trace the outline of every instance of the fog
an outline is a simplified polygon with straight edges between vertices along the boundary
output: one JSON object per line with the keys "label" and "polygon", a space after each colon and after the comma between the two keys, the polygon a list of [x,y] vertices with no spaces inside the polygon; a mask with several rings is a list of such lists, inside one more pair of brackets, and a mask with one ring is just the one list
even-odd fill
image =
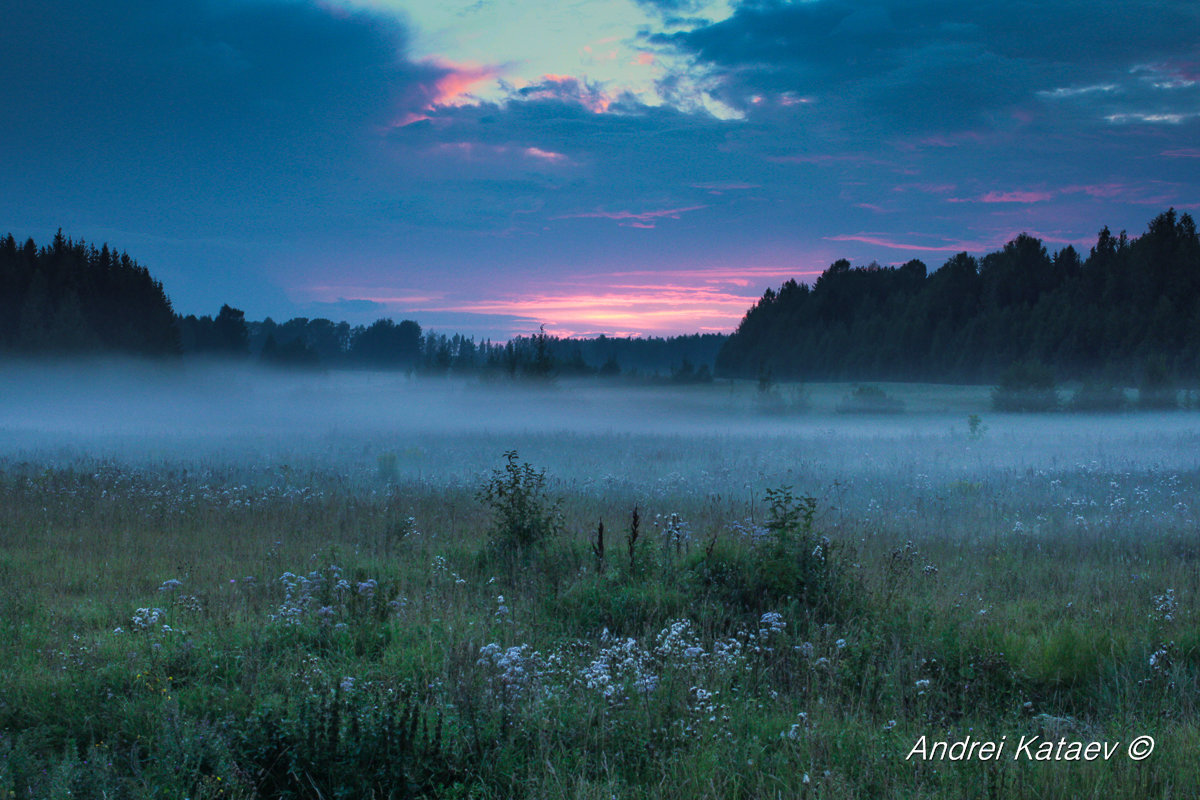
{"label": "fog", "polygon": [[[803,397],[805,408],[765,413],[753,382],[680,386],[575,380],[533,385],[497,380],[416,377],[382,372],[291,373],[230,364],[189,362],[165,368],[136,362],[89,361],[46,364],[9,363],[0,368],[0,460],[44,464],[109,461],[130,465],[229,466],[267,470],[283,466],[333,471],[371,483],[385,457],[395,479],[470,481],[498,466],[504,451],[515,449],[565,483],[652,484],[666,480],[699,491],[717,492],[784,483],[833,484],[884,473],[897,480],[968,480],[995,471],[1195,471],[1200,457],[1200,416],[1193,412],[1106,414],[1001,414],[990,411],[988,387],[882,384],[889,394],[906,403],[904,413],[874,416],[836,413],[837,403],[852,387],[830,384],[780,388],[784,405]],[[978,414],[985,429],[970,436],[967,418]]]}

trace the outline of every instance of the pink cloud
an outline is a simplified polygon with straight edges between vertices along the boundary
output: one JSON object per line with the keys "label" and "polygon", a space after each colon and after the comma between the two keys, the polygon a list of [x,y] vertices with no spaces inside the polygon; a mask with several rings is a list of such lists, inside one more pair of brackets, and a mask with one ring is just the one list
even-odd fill
{"label": "pink cloud", "polygon": [[860,154],[793,154],[795,155],[767,156],[766,160],[771,162],[779,163],[825,164],[843,162],[864,162],[870,159]]}
{"label": "pink cloud", "polygon": [[551,219],[599,218],[610,219],[628,227],[653,228],[657,220],[665,218],[676,219],[681,218],[682,214],[707,208],[706,204],[686,207],[663,209],[642,212],[620,211],[603,211],[585,212],[556,216]]}
{"label": "pink cloud", "polygon": [[914,244],[887,239],[881,235],[861,234],[844,234],[840,235],[822,237],[829,241],[840,241],[856,242],[905,251],[941,252],[956,253],[973,249],[971,245],[964,243],[958,243],[950,245],[936,245],[930,246]]}
{"label": "pink cloud", "polygon": [[924,183],[913,183],[909,184],[902,184],[894,186],[892,192],[904,192],[911,189],[920,192],[928,194],[946,194],[953,191],[957,188],[956,184],[948,183],[944,184]]}
{"label": "pink cloud", "polygon": [[440,73],[431,86],[425,87],[425,101],[419,110],[408,112],[395,121],[396,127],[403,127],[421,121],[431,119],[427,112],[432,112],[441,107],[465,105],[474,99],[470,94],[470,90],[478,84],[498,76],[501,72],[500,67],[474,64],[459,64],[443,59],[430,59],[423,62]]}
{"label": "pink cloud", "polygon": [[720,195],[727,191],[748,190],[761,188],[761,185],[734,181],[727,182],[706,182],[689,184],[690,187],[705,190],[714,195]]}
{"label": "pink cloud", "polygon": [[433,63],[447,71],[436,83],[436,93],[430,105],[435,106],[455,105],[468,98],[470,89],[481,82],[497,77],[500,73],[499,67],[468,64],[455,64],[449,61],[439,60]]}
{"label": "pink cloud", "polygon": [[987,203],[1032,203],[1043,202],[1053,199],[1054,195],[1052,192],[1024,191],[1010,191],[1006,192],[992,191],[978,198],[980,202]]}
{"label": "pink cloud", "polygon": [[597,85],[570,75],[547,73],[542,76],[539,82],[517,87],[516,94],[527,99],[549,99],[573,101],[596,113],[606,112],[614,100]]}
{"label": "pink cloud", "polygon": [[812,280],[822,270],[775,265],[736,265],[594,272],[553,281],[541,276],[525,285],[506,284],[502,293],[486,285],[474,287],[471,294],[454,297],[386,286],[315,285],[296,288],[288,293],[305,300],[346,299],[383,303],[392,314],[408,314],[419,320],[422,313],[450,313],[513,316],[536,325],[543,322],[555,335],[668,335],[698,331],[731,332],[767,286],[775,286],[790,278]]}
{"label": "pink cloud", "polygon": [[413,309],[519,316],[544,322],[558,336],[581,331],[610,334],[659,335],[700,330],[729,331],[736,327],[756,297],[721,290],[710,287],[665,284],[648,286],[630,286],[610,285],[555,292],[539,292],[451,304],[438,305],[436,309]]}
{"label": "pink cloud", "polygon": [[481,161],[490,160],[494,161],[509,160],[515,155],[535,160],[542,163],[563,165],[571,163],[570,159],[564,154],[553,151],[544,150],[535,146],[522,147],[513,145],[492,145],[467,141],[443,142],[432,146],[426,152],[436,155],[443,155],[467,161]]}
{"label": "pink cloud", "polygon": [[1083,193],[1095,198],[1109,199],[1119,197],[1129,193],[1129,187],[1123,184],[1111,183],[1109,184],[1103,184],[1072,186],[1066,187],[1061,191],[1064,193]]}
{"label": "pink cloud", "polygon": [[1200,148],[1181,148],[1160,152],[1161,156],[1172,158],[1200,158]]}
{"label": "pink cloud", "polygon": [[554,162],[561,162],[566,160],[566,156],[561,153],[550,151],[535,147],[526,147],[523,151],[526,155],[543,160]]}
{"label": "pink cloud", "polygon": [[952,253],[967,252],[979,253],[999,249],[1022,233],[1027,234],[1049,244],[1071,245],[1080,248],[1090,247],[1094,239],[1065,236],[1058,232],[1050,232],[1046,233],[1034,230],[1004,229],[982,239],[971,241],[956,241],[943,239],[944,244],[924,245],[901,241],[882,234],[851,234],[823,237],[827,240],[857,242],[908,252]]}

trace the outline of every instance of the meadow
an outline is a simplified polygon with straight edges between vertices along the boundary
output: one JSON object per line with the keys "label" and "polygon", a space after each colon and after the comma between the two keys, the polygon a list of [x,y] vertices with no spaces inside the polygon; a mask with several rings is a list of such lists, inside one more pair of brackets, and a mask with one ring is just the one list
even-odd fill
{"label": "meadow", "polygon": [[[0,408],[0,797],[875,798],[1200,797],[1200,628],[1196,624],[1200,418],[1195,413],[1001,414],[990,411],[988,387],[883,385],[902,413],[845,413],[849,385],[780,386],[766,399],[751,382],[679,387],[562,382],[535,388],[354,373],[309,377],[199,371],[163,376],[129,367],[118,380],[98,370],[78,392],[64,386],[87,370],[21,374]],[[1018,741],[1113,744],[1112,757],[1070,761],[1013,757]],[[920,741],[1007,741],[1002,758],[934,759],[911,755]],[[1154,752],[1137,760],[1127,750],[1136,736],[1154,737]]]}

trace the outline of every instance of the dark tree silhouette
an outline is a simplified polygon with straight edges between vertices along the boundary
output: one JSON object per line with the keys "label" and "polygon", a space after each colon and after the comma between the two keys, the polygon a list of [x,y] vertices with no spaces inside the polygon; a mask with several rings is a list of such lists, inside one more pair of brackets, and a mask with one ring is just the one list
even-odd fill
{"label": "dark tree silhouette", "polygon": [[[1168,210],[1151,221],[1144,235],[1131,240],[1104,227],[1085,261],[1072,246],[1051,254],[1039,239],[1025,234],[978,260],[961,252],[929,275],[919,261],[896,267],[853,267],[843,259],[832,264],[810,288],[788,281],[777,291],[768,290],[748,312],[716,357],[718,375],[750,378],[768,372],[780,379],[997,381],[1012,364],[1036,361],[1061,378],[1084,378],[1103,388],[1119,373],[1127,385],[1136,383],[1152,357],[1163,361],[1151,373],[1194,380],[1200,369],[1200,244],[1192,217]],[[1150,385],[1146,397],[1162,394]]]}
{"label": "dark tree silhouette", "polygon": [[31,238],[20,247],[11,234],[0,240],[0,352],[29,355],[55,355],[112,352],[143,356],[172,356],[180,354],[180,338],[171,305],[160,283],[125,253],[118,254],[106,245],[100,249],[68,239],[60,230],[49,245],[39,249]]}

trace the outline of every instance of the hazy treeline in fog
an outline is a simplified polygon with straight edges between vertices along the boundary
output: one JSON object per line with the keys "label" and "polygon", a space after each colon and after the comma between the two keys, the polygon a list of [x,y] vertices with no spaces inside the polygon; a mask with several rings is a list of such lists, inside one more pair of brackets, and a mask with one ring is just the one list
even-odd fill
{"label": "hazy treeline in fog", "polygon": [[382,319],[365,326],[319,318],[248,321],[241,310],[225,304],[215,316],[175,315],[160,283],[126,254],[57,236],[41,249],[31,239],[20,247],[12,235],[0,241],[0,353],[37,356],[97,353],[224,358],[292,368],[369,368],[433,374],[478,374],[533,378],[634,374],[668,375],[677,382],[706,382],[716,376],[785,380],[918,380],[948,382],[1009,382],[1020,371],[1018,383],[1035,389],[1054,380],[1079,379],[1104,387],[1154,384],[1157,392],[1169,381],[1189,381],[1200,368],[1200,243],[1192,217],[1169,210],[1156,217],[1141,237],[1114,236],[1105,226],[1085,260],[1071,245],[1051,254],[1040,239],[1024,234],[980,259],[961,252],[931,274],[919,259],[897,267],[853,267],[844,258],[831,265],[811,287],[791,279],[752,306],[733,335],[703,334],[662,338],[559,338],[541,331],[502,343],[422,330],[417,321]]}
{"label": "hazy treeline in fog", "polygon": [[592,339],[561,338],[540,332],[501,343],[423,330],[416,321],[380,319],[368,326],[299,317],[278,324],[270,318],[247,322],[242,312],[225,305],[215,318],[190,316],[179,318],[184,355],[205,355],[257,360],[267,365],[292,368],[369,368],[433,374],[486,374],[533,378],[630,375],[670,375],[676,382],[701,382],[713,379],[711,369],[725,336],[717,333],[645,338],[599,336]]}
{"label": "hazy treeline in fog", "polygon": [[260,361],[268,365],[298,368],[363,368],[459,374],[483,372],[529,377],[629,374],[669,374],[681,381],[711,379],[711,367],[725,336],[718,334],[641,338],[600,336],[594,339],[562,339],[541,332],[502,343],[424,331],[416,321],[380,319],[368,326],[299,317],[279,324],[272,320],[246,321],[244,312],[226,303],[215,316],[176,315],[161,283],[126,253],[67,238],[60,230],[49,245],[39,246],[30,238],[20,245],[12,233],[0,240],[0,354],[37,357],[112,354],[154,357],[200,356]]}
{"label": "hazy treeline in fog", "polygon": [[1103,228],[1085,260],[1071,245],[1051,254],[1039,239],[1024,234],[980,259],[960,252],[931,274],[919,259],[897,267],[852,267],[846,259],[833,263],[812,286],[789,280],[778,291],[770,290],[748,312],[717,358],[717,375],[736,377],[814,380],[924,380],[954,382],[995,382],[1013,363],[1035,361],[1065,379],[1099,380],[1128,386],[1141,380],[1146,369],[1178,379],[1194,376],[1200,368],[1200,243],[1192,217],[1169,210],[1151,221],[1145,234],[1132,240]]}

